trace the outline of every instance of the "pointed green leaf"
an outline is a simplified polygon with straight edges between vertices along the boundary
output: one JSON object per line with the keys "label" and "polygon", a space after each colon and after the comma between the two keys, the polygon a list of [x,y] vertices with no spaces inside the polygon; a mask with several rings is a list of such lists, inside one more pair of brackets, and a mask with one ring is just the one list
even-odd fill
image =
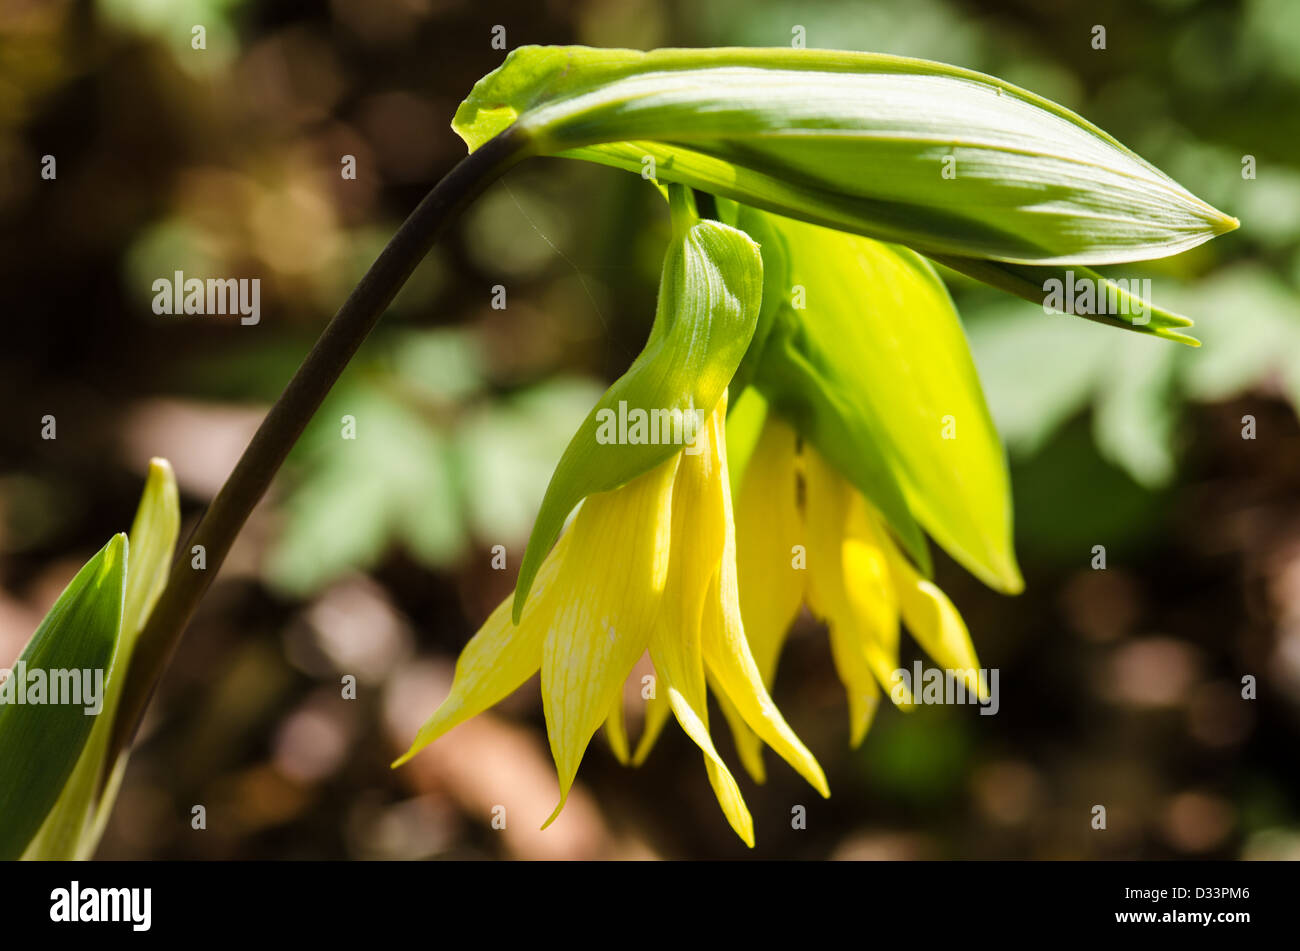
{"label": "pointed green leaf", "polygon": [[755,216],[782,233],[788,262],[787,291],[755,382],[777,410],[791,415],[810,441],[877,506],[918,563],[927,566],[917,523],[966,568],[997,591],[1018,592],[1023,585],[1013,551],[1009,478],[1002,446],[987,407],[963,329],[945,287],[925,260],[911,250],[743,208],[738,223],[748,231]]}
{"label": "pointed green leaf", "polygon": [[475,86],[452,124],[473,150],[514,123],[534,154],[562,154],[641,172],[654,160],[654,175],[796,218],[909,246],[927,252],[1028,263],[1112,263],[1171,255],[1238,226],[1237,222],[1199,199],[1104,132],[1063,107],[987,75],[943,64],[876,54],[819,50],[743,49],[599,50],[581,47],[522,47]]}
{"label": "pointed green leaf", "polygon": [[934,255],[936,262],[984,283],[1039,305],[1044,305],[1047,282],[1053,280],[1067,284],[1071,282],[1090,281],[1097,287],[1105,288],[1110,314],[1072,314],[1105,325],[1158,336],[1194,347],[1200,347],[1200,341],[1178,331],[1193,325],[1193,321],[1186,317],[1157,307],[1120,285],[1085,267],[1031,266],[942,255]]}
{"label": "pointed green leaf", "polygon": [[[128,543],[126,535],[118,534],[79,571],[41,622],[0,690],[0,819],[0,860],[18,859],[49,813],[79,758],[98,717],[85,711],[95,698],[84,695],[82,671],[90,671],[90,692],[95,692],[96,671],[101,689],[109,679],[122,620]],[[68,698],[62,687],[57,699],[52,688],[56,680],[80,693],[77,703],[48,701]],[[38,703],[30,691],[40,679],[47,683]],[[66,675],[75,673],[78,687],[70,687]]]}
{"label": "pointed green leaf", "polygon": [[617,488],[674,456],[684,447],[669,440],[635,443],[621,435],[612,442],[606,439],[610,420],[632,419],[633,412],[660,413],[703,424],[730,383],[752,339],[762,296],[762,261],[758,247],[745,233],[715,221],[698,219],[684,189],[672,188],[673,234],[664,262],[655,317],[645,348],[628,369],[606,392],[571,440],[550,481],[521,565],[514,604],[514,618],[518,620],[535,575],[574,507],[590,494]]}
{"label": "pointed green leaf", "polygon": [[180,524],[178,491],[170,464],[165,459],[152,459],[145,487],[129,536],[130,558],[126,573],[124,604],[116,657],[105,684],[104,704],[78,760],[57,801],[23,856],[30,859],[89,859],[99,842],[120,786],[129,754],[124,753],[111,765],[107,760],[113,724],[135,641],[165,585],[173,557]]}

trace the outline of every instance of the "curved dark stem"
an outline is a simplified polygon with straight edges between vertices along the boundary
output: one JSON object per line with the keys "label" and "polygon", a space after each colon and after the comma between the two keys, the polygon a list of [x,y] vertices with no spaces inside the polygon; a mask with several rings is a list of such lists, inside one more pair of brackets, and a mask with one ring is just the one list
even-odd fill
{"label": "curved dark stem", "polygon": [[[155,687],[172,656],[195,607],[211,583],[244,523],[320,404],[387,307],[450,221],[504,172],[528,155],[528,139],[512,126],[460,162],[426,196],[399,229],[326,328],[256,432],[232,472],[177,555],[167,583],[135,645],[109,751],[106,775],[133,737]],[[206,567],[192,568],[194,546],[203,546]]]}

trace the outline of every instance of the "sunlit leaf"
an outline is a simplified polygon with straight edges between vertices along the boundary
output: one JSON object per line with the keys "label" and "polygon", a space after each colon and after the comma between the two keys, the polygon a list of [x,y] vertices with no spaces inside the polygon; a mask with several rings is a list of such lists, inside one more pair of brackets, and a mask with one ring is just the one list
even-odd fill
{"label": "sunlit leaf", "polygon": [[[128,546],[127,535],[117,534],[77,573],[47,614],[15,664],[12,674],[0,688],[0,803],[0,860],[17,859],[23,852],[53,806],[77,762],[97,720],[85,703],[50,703],[54,673],[70,672],[83,684],[82,672],[91,671],[93,692],[95,671],[102,673],[101,685],[109,680],[123,617]],[[20,697],[20,691],[36,682],[26,674],[37,675],[47,683],[43,702],[33,702],[33,696]]]}
{"label": "sunlit leaf", "polygon": [[1209,206],[1098,128],[1062,107],[990,76],[943,64],[886,55],[806,49],[666,49],[647,52],[569,47],[521,47],[476,86],[458,111],[453,126],[474,150],[513,123],[535,154],[559,154],[596,161],[678,182],[781,214],[914,247],[922,252],[1026,263],[1102,264],[1159,257],[1183,251],[1237,226],[1237,221]]}
{"label": "sunlit leaf", "polygon": [[60,796],[25,853],[27,859],[85,859],[91,857],[103,833],[125,771],[128,755],[122,753],[113,764],[107,762],[114,720],[137,637],[167,582],[180,524],[178,491],[171,466],[165,459],[152,459],[145,487],[129,536],[129,556],[121,631],[113,667],[105,685],[104,704],[81,755]]}

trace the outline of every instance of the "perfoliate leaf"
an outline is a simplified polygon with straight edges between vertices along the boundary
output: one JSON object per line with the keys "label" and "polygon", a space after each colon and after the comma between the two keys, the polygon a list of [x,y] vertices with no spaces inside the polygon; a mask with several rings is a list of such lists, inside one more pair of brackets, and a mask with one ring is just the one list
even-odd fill
{"label": "perfoliate leaf", "polygon": [[943,284],[923,257],[907,249],[742,207],[738,223],[748,231],[756,216],[783,235],[788,271],[775,325],[761,359],[755,385],[882,513],[918,564],[928,568],[926,547],[917,523],[960,563],[994,589],[1017,593],[1023,585],[1013,551],[1009,479],[1003,449],[987,408],[963,329]]}
{"label": "perfoliate leaf", "polygon": [[29,859],[90,859],[103,833],[124,773],[129,753],[123,753],[112,763],[107,762],[114,721],[136,639],[168,579],[180,523],[178,492],[172,468],[165,459],[152,459],[145,487],[130,533],[123,611],[115,659],[106,680],[103,705],[80,756],[57,801],[23,855]]}
{"label": "perfoliate leaf", "polygon": [[[97,721],[93,711],[95,697],[86,697],[86,687],[94,694],[97,671],[100,689],[108,682],[122,622],[128,545],[126,534],[117,534],[77,573],[38,627],[5,682],[0,685],[0,817],[0,861],[19,858],[57,800]],[[34,691],[38,681],[43,684],[38,698]]]}
{"label": "perfoliate leaf", "polygon": [[909,246],[923,252],[1024,263],[1102,264],[1161,257],[1191,248],[1238,225],[1093,125],[1048,100],[981,73],[927,61],[867,53],[788,49],[600,50],[581,47],[522,47],[512,52],[501,67],[480,80],[458,111],[453,126],[473,150],[512,124],[529,141],[532,154],[558,154],[610,164],[727,197],[776,213]]}
{"label": "perfoliate leaf", "polygon": [[[672,188],[673,234],[664,260],[655,318],[645,347],[622,377],[610,387],[574,435],[552,476],[523,558],[514,601],[514,618],[517,623],[534,577],[573,508],[588,495],[617,488],[687,448],[680,439],[654,437],[648,428],[674,426],[687,438],[702,427],[735,374],[754,334],[762,292],[762,261],[758,246],[743,232],[715,221],[699,220],[684,189]],[[639,438],[634,429],[638,416],[643,422]]]}

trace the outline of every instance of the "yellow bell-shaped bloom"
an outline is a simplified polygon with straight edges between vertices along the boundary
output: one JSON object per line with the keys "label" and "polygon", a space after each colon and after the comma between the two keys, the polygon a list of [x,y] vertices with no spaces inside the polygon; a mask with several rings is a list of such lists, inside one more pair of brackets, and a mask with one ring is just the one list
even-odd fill
{"label": "yellow bell-shaped bloom", "polygon": [[[828,625],[834,664],[848,695],[851,743],[856,747],[865,736],[878,705],[881,686],[905,707],[912,699],[897,673],[900,620],[934,661],[964,680],[972,695],[988,698],[968,630],[952,603],[936,585],[920,576],[891,539],[879,514],[865,498],[787,424],[769,414],[740,483],[736,507],[737,557],[740,602],[750,647],[765,684],[771,684],[786,635],[802,604]],[[759,738],[724,706],[744,766],[760,782],[764,774]]]}
{"label": "yellow bell-shaped bloom", "polygon": [[547,825],[562,809],[589,741],[605,720],[614,751],[626,761],[627,747],[621,712],[623,683],[647,648],[658,676],[639,755],[643,754],[670,711],[703,753],[708,776],[729,823],[746,844],[753,845],[753,822],[735,781],[712,743],[708,724],[706,680],[739,724],[775,749],[823,795],[829,795],[822,770],[773,705],[748,646],[738,599],[733,520],[726,461],[725,394],[691,446],[618,489],[589,496],[544,562],[517,626],[511,623],[511,597],[501,603],[461,653],[451,693],[421,729],[401,763],[457,725],[503,699],[539,669],[550,746],[558,771],[560,800]]}

